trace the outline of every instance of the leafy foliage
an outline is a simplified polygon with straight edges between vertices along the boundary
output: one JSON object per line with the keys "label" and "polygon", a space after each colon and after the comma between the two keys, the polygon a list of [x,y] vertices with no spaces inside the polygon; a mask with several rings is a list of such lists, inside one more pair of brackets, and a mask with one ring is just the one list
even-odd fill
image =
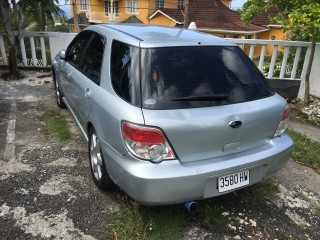
{"label": "leafy foliage", "polygon": [[319,41],[320,35],[320,4],[319,0],[307,0],[303,1],[297,0],[248,0],[244,5],[242,11],[242,16],[245,21],[250,22],[251,18],[260,13],[269,12],[272,7],[276,5],[282,9],[283,11],[269,21],[276,21],[283,26],[283,30],[290,29],[290,31],[299,32],[304,38],[309,40],[315,36]]}
{"label": "leafy foliage", "polygon": [[299,32],[301,36],[307,40],[312,42],[311,47],[309,62],[306,73],[305,80],[305,94],[304,103],[307,107],[310,102],[310,75],[315,53],[316,41],[320,39],[320,4],[319,0],[307,0],[303,1],[299,0],[248,0],[244,5],[242,11],[242,16],[245,21],[249,22],[252,17],[259,13],[269,12],[274,6],[280,7],[283,11],[277,14],[278,15],[269,20],[272,22],[276,21],[283,26],[283,30],[285,31],[289,29],[294,32]]}

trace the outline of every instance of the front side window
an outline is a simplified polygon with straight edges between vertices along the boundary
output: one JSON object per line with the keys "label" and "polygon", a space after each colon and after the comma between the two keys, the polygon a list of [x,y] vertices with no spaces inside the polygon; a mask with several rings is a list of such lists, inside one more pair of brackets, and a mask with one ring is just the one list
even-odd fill
{"label": "front side window", "polygon": [[85,10],[85,11],[89,10],[90,2],[90,0],[80,0],[80,10]]}
{"label": "front side window", "polygon": [[112,16],[113,13],[115,17],[119,17],[119,1],[113,1],[113,6],[112,3],[110,0],[105,0],[104,3],[105,12],[105,16]]}
{"label": "front side window", "polygon": [[101,66],[102,66],[103,55],[105,42],[103,37],[98,35],[95,35],[93,39],[91,40],[89,45],[85,53],[82,61],[80,67],[81,70],[86,76],[99,85],[100,83]]}
{"label": "front side window", "polygon": [[115,91],[121,98],[130,103],[136,106],[140,106],[140,95],[139,72],[139,52],[138,48],[119,41],[114,40],[112,44],[111,55],[111,65],[110,63],[112,85]]}
{"label": "front side window", "polygon": [[206,46],[198,46],[192,47],[170,47],[141,49],[141,86],[142,104],[143,108],[154,109],[175,109],[205,107],[227,105],[256,100],[270,96],[274,94],[267,84],[261,73],[238,47]]}
{"label": "front side window", "polygon": [[92,32],[88,31],[87,31],[79,33],[77,36],[72,42],[69,46],[66,53],[66,60],[74,66],[78,68],[81,61],[83,52],[85,49],[89,41],[92,36]]}
{"label": "front side window", "polygon": [[126,12],[129,13],[139,13],[139,1],[126,1]]}
{"label": "front side window", "polygon": [[156,0],[156,4],[155,8],[157,9],[162,8],[164,8],[164,0]]}

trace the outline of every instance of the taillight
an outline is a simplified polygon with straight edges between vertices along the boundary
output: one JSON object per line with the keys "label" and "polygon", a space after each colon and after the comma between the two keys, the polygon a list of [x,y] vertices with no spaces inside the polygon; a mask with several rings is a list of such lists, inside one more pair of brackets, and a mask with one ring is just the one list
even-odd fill
{"label": "taillight", "polygon": [[287,123],[289,118],[289,114],[290,110],[289,111],[289,106],[286,106],[286,107],[283,113],[281,121],[276,131],[275,132],[273,137],[277,137],[282,135],[285,131],[287,127]]}
{"label": "taillight", "polygon": [[122,132],[124,141],[129,151],[136,157],[154,162],[160,162],[163,160],[171,159],[175,159],[175,156],[168,142],[163,134],[159,129],[152,127],[147,127],[133,124],[126,122],[122,122]]}

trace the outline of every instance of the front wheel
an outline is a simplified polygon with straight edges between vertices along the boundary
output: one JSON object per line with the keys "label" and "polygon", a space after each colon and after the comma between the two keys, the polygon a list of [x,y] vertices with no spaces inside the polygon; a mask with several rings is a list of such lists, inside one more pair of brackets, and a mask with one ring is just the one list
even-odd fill
{"label": "front wheel", "polygon": [[95,184],[100,190],[104,190],[109,189],[112,187],[112,181],[109,176],[106,167],[101,150],[100,143],[100,142],[96,133],[94,129],[92,128],[89,133],[89,152],[90,168],[92,176],[93,179]]}
{"label": "front wheel", "polygon": [[66,106],[62,99],[63,96],[61,92],[60,91],[57,81],[55,79],[55,88],[56,92],[57,106],[60,108],[65,109],[66,107]]}

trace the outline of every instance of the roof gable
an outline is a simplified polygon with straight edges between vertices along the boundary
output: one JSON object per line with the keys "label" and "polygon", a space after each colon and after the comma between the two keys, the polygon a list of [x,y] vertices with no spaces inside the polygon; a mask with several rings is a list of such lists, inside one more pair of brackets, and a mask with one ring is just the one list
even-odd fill
{"label": "roof gable", "polygon": [[177,9],[161,8],[162,9],[158,9],[153,13],[149,16],[149,19],[151,19],[155,17],[156,15],[160,14],[166,17],[174,22],[178,24],[182,24],[184,20],[184,16],[182,11],[181,9]]}

